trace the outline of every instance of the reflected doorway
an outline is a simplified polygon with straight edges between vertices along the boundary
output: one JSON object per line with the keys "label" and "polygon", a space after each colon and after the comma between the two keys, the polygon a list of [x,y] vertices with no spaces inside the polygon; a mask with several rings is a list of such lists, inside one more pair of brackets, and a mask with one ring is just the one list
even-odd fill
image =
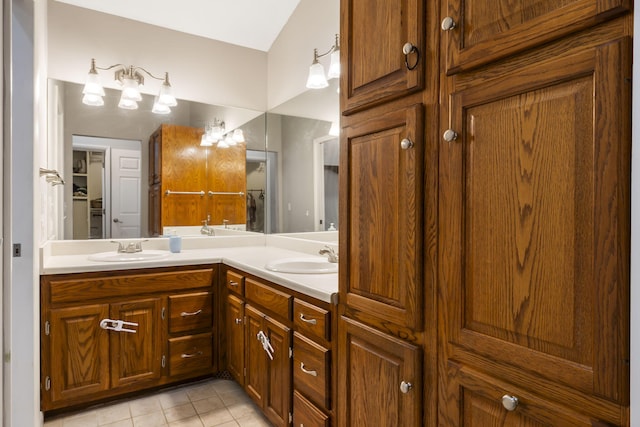
{"label": "reflected doorway", "polygon": [[72,203],[71,215],[65,226],[71,229],[73,239],[141,238],[141,207],[142,203],[141,192],[141,141],[72,135],[73,162],[72,166],[73,170]]}

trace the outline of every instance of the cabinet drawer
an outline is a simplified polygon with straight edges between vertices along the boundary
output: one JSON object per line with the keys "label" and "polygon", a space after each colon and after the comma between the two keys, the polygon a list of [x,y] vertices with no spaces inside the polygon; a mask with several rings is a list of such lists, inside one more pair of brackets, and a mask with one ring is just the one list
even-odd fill
{"label": "cabinet drawer", "polygon": [[301,395],[298,391],[293,391],[293,426],[316,427],[330,427],[329,417],[317,408],[310,402]]}
{"label": "cabinet drawer", "polygon": [[306,336],[323,340],[330,341],[330,313],[326,310],[296,298],[293,305],[294,326],[297,331]]}
{"label": "cabinet drawer", "polygon": [[245,295],[248,300],[267,309],[280,316],[286,319],[291,319],[291,308],[292,296],[272,288],[266,285],[248,278],[245,278]]}
{"label": "cabinet drawer", "polygon": [[202,372],[204,373],[212,371],[212,333],[205,333],[196,335],[169,339],[169,375],[174,376],[185,374],[191,374],[197,372]]}
{"label": "cabinet drawer", "polygon": [[294,335],[294,358],[293,363],[294,377],[294,388],[298,390],[315,404],[328,410],[330,407],[330,351],[308,339],[296,332]]}
{"label": "cabinet drawer", "polygon": [[245,281],[243,276],[239,274],[232,271],[227,271],[225,284],[228,290],[235,293],[240,295],[244,295],[244,283]]}
{"label": "cabinet drawer", "polygon": [[169,296],[169,333],[175,333],[182,332],[210,327],[212,326],[212,292],[200,292],[188,294]]}

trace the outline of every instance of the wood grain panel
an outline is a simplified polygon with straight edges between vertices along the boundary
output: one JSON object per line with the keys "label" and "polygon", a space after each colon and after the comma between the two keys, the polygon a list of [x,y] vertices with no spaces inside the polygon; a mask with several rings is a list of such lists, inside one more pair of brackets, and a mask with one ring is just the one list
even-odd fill
{"label": "wood grain panel", "polygon": [[245,295],[248,301],[252,302],[270,312],[274,313],[283,319],[290,320],[291,318],[292,305],[293,297],[290,295],[275,289],[265,284],[263,284],[250,278],[245,278]]}
{"label": "wood grain panel", "polygon": [[[374,7],[369,0],[349,0],[341,2],[341,61],[346,72],[341,80],[341,105],[343,114],[349,114],[364,107],[402,96],[422,88],[424,81],[425,58],[424,25],[424,6],[422,1],[414,0],[377,0]],[[417,63],[414,69],[410,70],[406,67],[403,45],[408,42],[416,46],[420,53],[409,55],[408,61],[412,66]]]}
{"label": "wood grain panel", "polygon": [[210,332],[196,335],[190,335],[169,339],[169,369],[170,375],[175,376],[189,374],[193,375],[199,373],[203,374],[212,373],[213,349],[212,335]]}
{"label": "wood grain panel", "polygon": [[176,333],[196,330],[206,328],[212,329],[213,309],[213,297],[212,292],[201,292],[169,296],[169,333]]}
{"label": "wood grain panel", "polygon": [[258,333],[263,327],[263,318],[264,314],[249,305],[245,305],[245,314],[246,318],[245,325],[245,370],[245,390],[250,397],[260,408],[264,408],[267,382],[267,357],[262,345],[256,338]]}
{"label": "wood grain panel", "polygon": [[[264,405],[264,412],[267,418],[277,427],[287,427],[290,425],[289,418],[289,414],[291,410],[291,361],[290,357],[291,341],[292,341],[290,328],[269,317],[264,317],[264,331],[268,338],[270,343],[274,350],[272,359],[267,358],[267,393]],[[267,357],[265,352],[263,357]]]}
{"label": "wood grain panel", "polygon": [[243,193],[243,195],[226,195],[216,194],[207,196],[207,214],[210,218],[210,224],[222,224],[225,219],[231,224],[246,224],[246,145],[242,143],[228,148],[220,148],[215,145],[209,148],[207,155],[207,191],[220,192]]}
{"label": "wood grain panel", "polygon": [[327,410],[331,409],[331,403],[330,388],[331,384],[330,373],[331,366],[330,361],[331,354],[329,350],[317,344],[296,332],[294,334],[294,347],[293,370],[294,387],[318,406]]}
{"label": "wood grain panel", "polygon": [[516,2],[505,0],[454,0],[442,3],[442,16],[452,17],[456,23],[456,28],[444,32],[447,49],[447,72],[451,74],[479,66],[567,35],[629,11],[631,3],[629,0],[610,0],[606,1],[592,0],[531,0]]}
{"label": "wood grain panel", "polygon": [[330,418],[326,415],[301,395],[298,391],[294,390],[293,395],[293,425],[296,426],[319,427],[330,427]]}
{"label": "wood grain panel", "polygon": [[233,295],[228,295],[226,307],[226,334],[227,356],[227,369],[238,383],[244,387],[245,382],[244,380],[245,354],[245,341],[244,330],[245,326],[244,315],[244,303],[240,299]]}

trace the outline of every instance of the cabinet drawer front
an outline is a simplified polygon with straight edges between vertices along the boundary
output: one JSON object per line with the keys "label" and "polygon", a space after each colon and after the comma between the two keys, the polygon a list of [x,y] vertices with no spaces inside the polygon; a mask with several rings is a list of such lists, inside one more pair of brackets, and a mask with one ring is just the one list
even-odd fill
{"label": "cabinet drawer front", "polygon": [[329,377],[330,369],[330,351],[297,333],[294,333],[294,358],[293,362],[294,380],[294,387],[307,397],[318,406],[328,409],[330,408],[330,381]]}
{"label": "cabinet drawer front", "polygon": [[266,285],[248,278],[245,278],[245,295],[248,300],[267,309],[276,314],[286,319],[291,319],[291,306],[292,296],[274,289]]}
{"label": "cabinet drawer front", "polygon": [[170,313],[169,322],[169,329],[170,333],[175,333],[206,328],[212,326],[212,292],[202,292],[182,295],[174,295],[169,297],[169,309]]}
{"label": "cabinet drawer front", "polygon": [[330,312],[314,305],[296,298],[293,305],[294,326],[297,331],[304,335],[323,340],[330,341]]}
{"label": "cabinet drawer front", "polygon": [[245,280],[243,276],[239,274],[232,271],[227,271],[225,284],[228,290],[235,293],[240,295],[244,295],[244,288]]}
{"label": "cabinet drawer front", "polygon": [[169,375],[174,376],[185,374],[191,374],[197,372],[202,372],[204,373],[212,371],[212,333],[205,333],[191,336],[169,339]]}
{"label": "cabinet drawer front", "polygon": [[322,412],[306,399],[298,392],[294,390],[293,397],[293,426],[316,427],[330,427],[329,417]]}
{"label": "cabinet drawer front", "polygon": [[212,286],[213,272],[213,267],[198,268],[172,271],[165,271],[152,273],[148,272],[141,272],[117,273],[109,277],[104,277],[104,272],[49,276],[43,276],[43,290],[49,289],[51,304],[82,301],[86,302],[89,297],[93,300],[112,297],[114,294],[120,296],[147,294],[151,292],[156,293],[165,291],[169,292],[202,287],[208,287]]}

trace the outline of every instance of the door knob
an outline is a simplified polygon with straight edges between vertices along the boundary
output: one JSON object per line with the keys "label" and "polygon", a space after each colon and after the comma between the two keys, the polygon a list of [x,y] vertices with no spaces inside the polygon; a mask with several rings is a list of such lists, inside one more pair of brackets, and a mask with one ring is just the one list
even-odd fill
{"label": "door knob", "polygon": [[404,150],[406,150],[413,147],[414,145],[413,141],[407,138],[403,138],[401,142],[401,148]]}
{"label": "door knob", "polygon": [[409,382],[402,381],[400,385],[400,389],[403,394],[407,394],[413,387],[413,385]]}
{"label": "door knob", "polygon": [[451,129],[447,129],[443,134],[443,139],[448,142],[451,142],[457,139],[458,135],[455,131]]}
{"label": "door knob", "polygon": [[121,222],[118,218],[114,218],[113,221],[114,223],[118,223]]}
{"label": "door knob", "polygon": [[508,395],[504,395],[502,398],[502,404],[504,408],[508,411],[514,411],[517,407],[519,403],[519,399],[517,397]]}
{"label": "door knob", "polygon": [[454,29],[456,26],[456,24],[452,17],[447,16],[442,20],[441,25],[441,29],[444,31],[448,31]]}

